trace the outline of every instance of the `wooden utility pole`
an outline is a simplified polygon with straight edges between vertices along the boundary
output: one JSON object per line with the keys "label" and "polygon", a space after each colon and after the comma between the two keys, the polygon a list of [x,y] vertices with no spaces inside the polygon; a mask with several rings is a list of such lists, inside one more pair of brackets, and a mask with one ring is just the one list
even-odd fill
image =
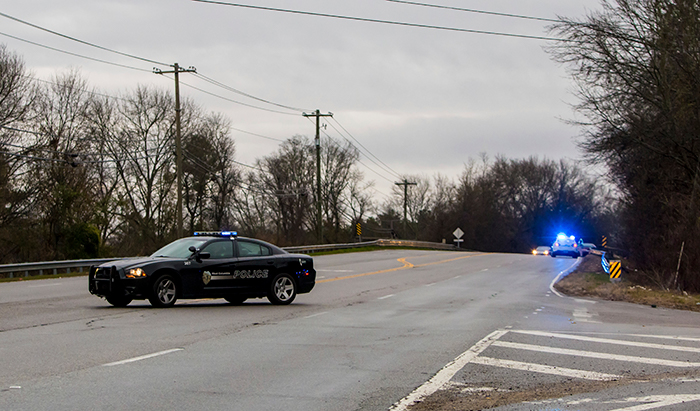
{"label": "wooden utility pole", "polygon": [[304,117],[316,117],[316,134],[315,138],[316,154],[316,197],[317,219],[317,232],[318,244],[323,244],[323,230],[322,215],[321,192],[321,166],[320,143],[320,117],[332,117],[334,113],[321,114],[319,109],[314,112],[309,114],[305,113],[301,113]]}
{"label": "wooden utility pole", "polygon": [[407,227],[407,190],[409,185],[417,185],[417,183],[413,182],[409,182],[405,179],[400,183],[395,183],[395,185],[404,187],[404,213],[403,217],[404,223],[403,222],[404,228],[404,236],[406,237],[408,236]]}
{"label": "wooden utility pole", "polygon": [[172,71],[163,71],[154,67],[154,74],[174,74],[175,84],[175,88],[176,134],[175,138],[176,148],[176,167],[177,189],[177,237],[181,239],[184,235],[183,230],[183,213],[182,190],[182,179],[183,173],[181,135],[180,106],[179,83],[179,73],[184,72],[192,72],[196,73],[196,69],[191,66],[187,69],[181,68],[178,63],[174,63]]}

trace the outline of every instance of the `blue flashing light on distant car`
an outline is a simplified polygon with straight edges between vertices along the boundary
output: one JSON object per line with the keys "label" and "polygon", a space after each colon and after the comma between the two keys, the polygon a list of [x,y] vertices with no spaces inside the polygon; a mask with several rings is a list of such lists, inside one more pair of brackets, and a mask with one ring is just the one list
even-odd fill
{"label": "blue flashing light on distant car", "polygon": [[556,239],[551,248],[550,256],[555,257],[558,255],[567,255],[572,257],[577,258],[581,256],[581,251],[579,246],[574,235],[568,236],[564,233],[559,233]]}

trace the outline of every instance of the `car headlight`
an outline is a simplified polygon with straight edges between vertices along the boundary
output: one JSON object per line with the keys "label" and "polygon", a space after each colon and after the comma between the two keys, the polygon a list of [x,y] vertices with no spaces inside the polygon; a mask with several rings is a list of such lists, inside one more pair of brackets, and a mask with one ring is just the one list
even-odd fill
{"label": "car headlight", "polygon": [[140,268],[133,268],[128,271],[126,275],[127,278],[137,278],[146,277],[146,273],[143,269],[139,267]]}

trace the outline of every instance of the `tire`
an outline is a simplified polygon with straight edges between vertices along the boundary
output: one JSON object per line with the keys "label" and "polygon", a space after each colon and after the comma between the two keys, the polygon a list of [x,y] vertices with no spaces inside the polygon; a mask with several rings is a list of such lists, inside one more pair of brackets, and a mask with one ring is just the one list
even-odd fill
{"label": "tire", "polygon": [[107,302],[113,306],[118,307],[126,307],[133,299],[128,297],[122,296],[109,296],[111,297],[106,297]]}
{"label": "tire", "polygon": [[152,306],[159,308],[163,308],[172,307],[175,303],[177,299],[177,281],[170,275],[165,274],[159,277],[155,280],[153,284],[151,296],[149,296],[149,300]]}
{"label": "tire", "polygon": [[268,292],[268,300],[274,305],[288,305],[295,299],[297,292],[297,287],[295,281],[289,274],[281,273],[274,277],[270,284],[270,288]]}
{"label": "tire", "polygon": [[240,305],[245,301],[247,300],[247,297],[231,296],[233,297],[225,297],[225,300],[232,305]]}

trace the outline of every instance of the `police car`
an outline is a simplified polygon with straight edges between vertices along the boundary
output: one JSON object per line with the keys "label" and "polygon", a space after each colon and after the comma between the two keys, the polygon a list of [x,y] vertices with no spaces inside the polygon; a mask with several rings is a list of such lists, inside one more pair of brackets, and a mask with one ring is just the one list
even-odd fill
{"label": "police car", "polygon": [[557,237],[551,248],[550,256],[555,257],[561,255],[567,255],[574,258],[577,258],[581,256],[580,248],[576,241],[575,236],[568,236],[563,233],[559,233]]}
{"label": "police car", "polygon": [[207,298],[223,298],[231,304],[240,304],[250,298],[267,298],[272,304],[281,305],[290,304],[298,294],[310,292],[314,287],[316,274],[311,256],[300,254],[291,254],[267,242],[250,238],[238,237],[236,232],[197,232],[191,237],[182,238],[163,247],[149,257],[114,261],[91,267],[89,274],[89,293],[105,298],[113,306],[124,307],[135,299],[148,299],[154,307],[172,307],[178,299]]}

